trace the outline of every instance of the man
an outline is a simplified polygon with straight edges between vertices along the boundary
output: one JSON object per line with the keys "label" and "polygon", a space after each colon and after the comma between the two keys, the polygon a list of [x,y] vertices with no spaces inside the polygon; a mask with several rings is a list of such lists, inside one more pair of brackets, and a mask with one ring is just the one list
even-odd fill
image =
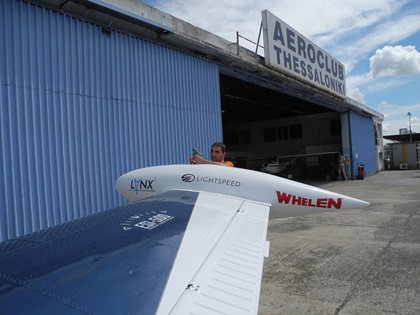
{"label": "man", "polygon": [[346,159],[340,152],[338,155],[338,162],[337,160],[338,166],[338,180],[342,180],[341,179],[343,175],[345,181],[347,181],[347,176],[345,168]]}
{"label": "man", "polygon": [[224,160],[226,153],[226,145],[221,142],[215,142],[211,147],[210,156],[211,160],[207,160],[202,157],[198,154],[194,154],[190,159],[190,163],[193,164],[209,164],[227,166],[233,167],[234,166],[232,162],[228,161],[224,161]]}

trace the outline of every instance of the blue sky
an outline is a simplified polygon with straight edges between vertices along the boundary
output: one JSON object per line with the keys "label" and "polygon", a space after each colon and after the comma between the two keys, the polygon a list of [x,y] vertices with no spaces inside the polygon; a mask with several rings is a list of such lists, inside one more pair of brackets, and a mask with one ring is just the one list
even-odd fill
{"label": "blue sky", "polygon": [[[268,10],[326,51],[346,66],[346,74],[347,96],[384,115],[383,128],[383,135],[399,134],[399,128],[408,128],[409,122],[408,111],[411,115],[411,131],[420,134],[420,0],[258,0],[232,0],[226,1],[200,0],[146,0],[141,1],[167,13],[230,41],[236,42],[236,32],[253,41],[257,41],[261,18],[261,11]],[[242,46],[255,50],[255,47],[245,41],[240,41]]]}

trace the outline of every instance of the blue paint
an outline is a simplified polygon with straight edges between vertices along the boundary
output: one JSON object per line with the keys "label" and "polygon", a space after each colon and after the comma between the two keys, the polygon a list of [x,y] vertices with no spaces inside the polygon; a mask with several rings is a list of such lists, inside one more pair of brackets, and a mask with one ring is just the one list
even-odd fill
{"label": "blue paint", "polygon": [[357,174],[357,167],[358,163],[363,163],[367,175],[371,175],[376,173],[378,168],[377,163],[377,154],[375,144],[374,126],[371,118],[369,117],[363,116],[353,112],[349,112],[349,123],[351,127],[350,134],[352,152],[351,159],[352,163],[351,176],[354,179]]}
{"label": "blue paint", "polygon": [[118,31],[106,36],[100,25],[18,0],[0,1],[0,42],[5,49],[0,49],[0,185],[0,241],[13,238],[127,203],[115,190],[114,183],[119,176],[134,169],[156,165],[189,163],[191,147],[209,148],[214,141],[222,138],[219,73],[219,65],[211,61]]}
{"label": "blue paint", "polygon": [[0,244],[0,314],[76,314],[80,313],[95,314],[154,314],[156,310],[190,217],[197,197],[197,193],[173,191],[143,201],[119,207],[28,235],[14,240],[6,241]]}

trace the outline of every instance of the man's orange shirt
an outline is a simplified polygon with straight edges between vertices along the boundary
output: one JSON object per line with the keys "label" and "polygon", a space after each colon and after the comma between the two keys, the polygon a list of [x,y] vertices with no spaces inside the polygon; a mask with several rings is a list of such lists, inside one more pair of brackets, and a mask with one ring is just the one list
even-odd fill
{"label": "man's orange shirt", "polygon": [[222,163],[228,166],[233,167],[234,167],[233,163],[229,161],[225,161]]}

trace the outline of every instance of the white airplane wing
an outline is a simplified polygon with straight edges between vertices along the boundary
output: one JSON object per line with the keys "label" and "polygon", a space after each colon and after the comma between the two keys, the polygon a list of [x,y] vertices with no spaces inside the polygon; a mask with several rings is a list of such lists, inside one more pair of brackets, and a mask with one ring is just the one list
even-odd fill
{"label": "white airplane wing", "polygon": [[226,196],[206,193],[200,193],[186,231],[158,310],[157,314],[257,314],[261,279],[263,266],[263,258],[268,255],[268,245],[266,241],[267,227],[269,212],[269,205]]}

